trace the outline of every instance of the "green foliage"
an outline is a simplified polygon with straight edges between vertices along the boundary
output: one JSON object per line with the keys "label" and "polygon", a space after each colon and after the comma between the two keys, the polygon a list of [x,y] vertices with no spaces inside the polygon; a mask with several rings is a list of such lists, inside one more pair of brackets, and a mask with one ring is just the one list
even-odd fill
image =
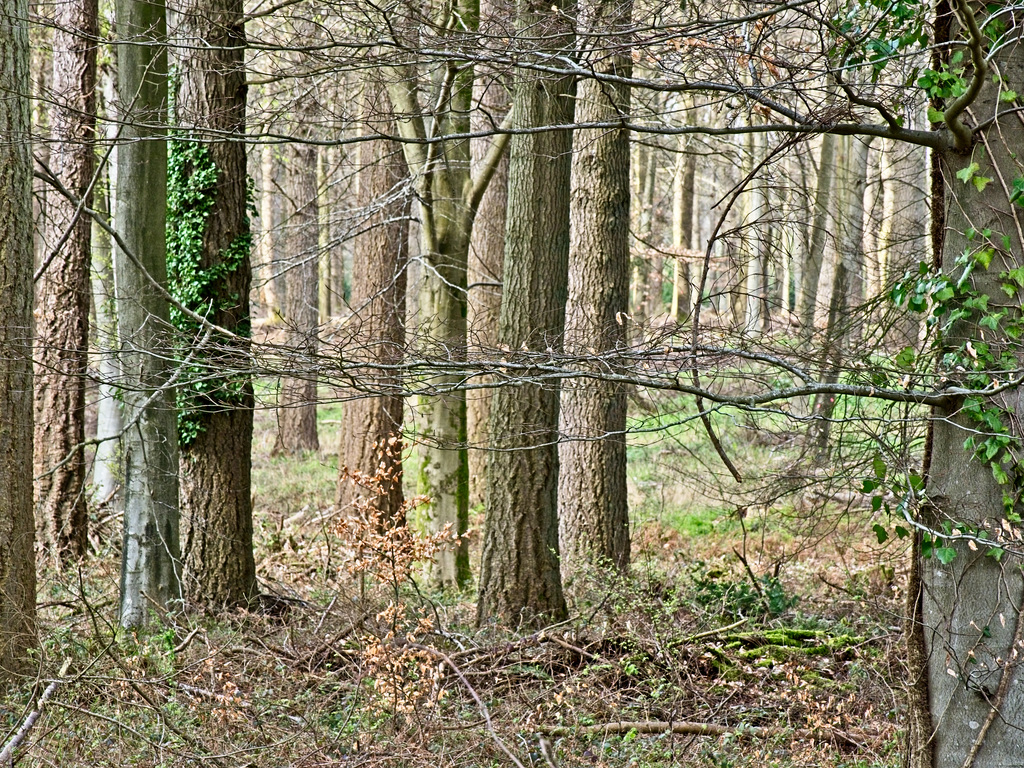
{"label": "green foliage", "polygon": [[[949,64],[942,64],[938,70],[929,69],[924,71],[918,79],[917,83],[927,94],[932,100],[941,101],[961,96],[967,90],[967,82],[964,76],[964,69],[961,65],[963,58],[963,51],[958,51],[951,58]],[[935,119],[936,114],[930,109],[928,118],[934,122],[941,122]],[[941,113],[937,114],[941,117]]]}
{"label": "green foliage", "polygon": [[713,607],[733,616],[778,616],[795,606],[800,597],[788,593],[777,577],[766,574],[758,578],[758,584],[756,588],[749,580],[733,578],[729,574],[717,569],[706,570],[704,563],[697,562],[695,566],[693,581],[694,590],[693,595],[696,602],[705,607]]}
{"label": "green foliage", "polygon": [[[893,302],[914,312],[925,313],[927,326],[934,329],[933,348],[938,355],[942,379],[976,392],[964,397],[958,411],[978,428],[964,443],[965,449],[989,467],[996,482],[1003,486],[1003,512],[1009,520],[1019,521],[1018,506],[1024,495],[1024,475],[1020,460],[1024,444],[1009,429],[1010,414],[983,391],[998,389],[1020,366],[1007,341],[1013,342],[1024,336],[1024,320],[1021,315],[1020,295],[1024,285],[1024,268],[1014,267],[998,274],[1000,289],[1017,304],[1009,308],[976,289],[970,278],[978,270],[989,270],[999,243],[1004,251],[1010,251],[1010,239],[987,230],[968,229],[965,234],[971,245],[957,258],[955,275],[932,269],[922,261],[916,274],[908,275],[896,284],[889,295]],[[923,497],[923,480],[915,474],[896,482],[886,481],[885,462],[878,456],[874,477],[864,480],[862,491],[890,490],[899,501],[892,510],[883,492],[873,496],[872,506],[909,521],[910,502]],[[921,553],[948,564],[957,552],[942,536],[926,536]],[[946,522],[945,536],[965,538],[975,546],[988,536],[985,531]],[[956,175],[964,181],[977,181],[978,163],[974,162]],[[896,366],[906,368],[914,359],[901,351],[894,361]],[[890,538],[888,529],[878,523],[873,527],[880,543]],[[998,559],[1003,551],[997,546],[987,548],[987,554]],[[908,530],[898,525],[895,532],[902,538]]]}
{"label": "green foliage", "polygon": [[[168,276],[171,292],[180,304],[196,315],[209,318],[218,310],[235,306],[241,297],[223,291],[224,280],[246,264],[252,242],[248,227],[210,264],[204,263],[204,239],[208,220],[216,202],[216,188],[219,172],[205,144],[177,137],[168,143],[168,200],[166,229]],[[194,355],[182,374],[184,385],[177,389],[179,443],[187,447],[203,429],[201,412],[215,404],[239,404],[248,390],[248,380],[245,376],[217,377],[206,354]],[[171,321],[184,339],[180,353],[182,359],[188,357],[188,340],[197,340],[203,333],[202,324],[176,306],[171,306]],[[228,331],[244,336],[250,335],[249,317],[244,317]]]}
{"label": "green foliage", "polygon": [[853,0],[833,20],[839,43],[837,47],[839,58],[845,66],[856,66],[866,63],[872,67],[872,80],[877,80],[878,76],[892,60],[908,51],[928,44],[925,20],[928,5],[918,0]]}

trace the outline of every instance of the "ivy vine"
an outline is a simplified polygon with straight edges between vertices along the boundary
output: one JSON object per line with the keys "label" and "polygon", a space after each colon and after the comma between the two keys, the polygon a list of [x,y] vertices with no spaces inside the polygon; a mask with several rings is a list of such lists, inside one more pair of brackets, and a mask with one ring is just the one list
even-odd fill
{"label": "ivy vine", "polygon": [[[166,234],[169,289],[180,304],[200,317],[212,317],[216,311],[236,306],[241,297],[236,293],[224,293],[223,286],[225,279],[244,265],[251,250],[252,240],[248,227],[226,247],[212,265],[203,265],[203,246],[207,223],[215,205],[219,172],[206,145],[175,136],[168,144],[168,177]],[[244,376],[221,376],[217,374],[217,365],[208,354],[193,355],[181,376],[182,383],[177,390],[177,404],[179,443],[188,447],[205,428],[202,414],[214,406],[237,405],[243,402],[248,386],[248,378]],[[171,320],[183,340],[182,346],[202,335],[201,324],[172,305]],[[229,330],[247,338],[252,330],[247,316]],[[183,364],[186,349],[179,349],[179,364]]]}

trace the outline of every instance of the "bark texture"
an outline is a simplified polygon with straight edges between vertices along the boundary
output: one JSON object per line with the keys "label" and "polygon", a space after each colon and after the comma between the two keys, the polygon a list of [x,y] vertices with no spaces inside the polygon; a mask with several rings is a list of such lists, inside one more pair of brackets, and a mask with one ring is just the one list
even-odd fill
{"label": "bark texture", "polygon": [[[478,602],[478,622],[498,619],[511,624],[541,624],[565,617],[566,609],[559,571],[557,509],[557,458],[558,388],[526,380],[518,386],[497,389],[493,402],[490,425],[493,449],[488,466],[488,498]],[[512,355],[560,348],[566,299],[569,235],[569,200],[572,136],[566,131],[514,135],[510,143],[508,216],[506,235],[503,296],[499,325],[499,343]],[[573,122],[573,84],[570,78],[552,79],[524,70],[517,73],[513,91],[513,129]],[[555,50],[566,50],[572,43],[565,3],[557,3],[558,14],[520,1],[516,9],[517,26],[528,27]]]}
{"label": "bark texture", "polygon": [[285,224],[287,269],[283,316],[293,372],[282,374],[277,412],[278,424],[275,451],[287,453],[319,449],[316,417],[317,399],[315,369],[314,365],[318,347],[318,255],[319,239],[316,146],[296,142],[289,146],[286,171],[288,214]]}
{"label": "bark texture", "polygon": [[[56,193],[50,197],[44,237],[44,271],[38,286],[36,305],[37,329],[37,362],[35,380],[35,449],[34,464],[37,531],[45,547],[62,561],[83,556],[87,547],[86,470],[82,447],[85,437],[85,381],[89,333],[91,220],[78,212],[76,203]],[[69,192],[91,204],[90,190],[95,162],[94,138],[96,105],[96,42],[99,32],[97,0],[61,0],[54,8],[52,89],[54,101],[50,109],[52,147],[49,167]]]}
{"label": "bark texture", "polygon": [[[403,399],[397,394],[402,382],[375,366],[396,364],[403,358],[405,337],[404,321],[409,230],[409,200],[406,190],[408,172],[400,144],[391,140],[376,139],[360,143],[360,171],[358,203],[365,216],[353,249],[351,300],[352,314],[347,323],[351,330],[345,360],[350,364],[367,364],[345,406],[341,429],[338,492],[338,505],[344,507],[353,504],[359,496],[367,496],[384,520],[403,524],[402,453]],[[363,114],[382,120],[376,127],[383,133],[393,133],[389,101],[382,83],[368,83]],[[355,474],[368,478],[377,477],[377,483],[353,482]]]}
{"label": "bark texture", "polygon": [[[251,473],[251,445],[253,426],[253,391],[246,373],[249,345],[250,324],[251,240],[247,210],[246,154],[244,145],[246,96],[244,49],[243,4],[241,0],[176,0],[179,88],[175,104],[179,146],[201,146],[214,179],[203,195],[210,205],[203,222],[198,252],[180,255],[195,272],[182,263],[173,280],[178,298],[217,325],[236,333],[237,338],[213,336],[208,352],[200,352],[197,359],[205,376],[216,376],[185,397],[183,417],[191,426],[182,432],[180,463],[180,497],[184,595],[189,602],[209,607],[247,605],[257,592],[252,542]],[[179,181],[186,186],[200,183],[196,176],[202,169],[187,164]]]}
{"label": "bark texture", "polygon": [[122,140],[118,150],[117,230],[127,250],[115,249],[120,364],[126,432],[123,441],[124,479],[124,538],[121,573],[121,623],[127,627],[143,625],[153,608],[180,598],[179,564],[178,453],[174,395],[167,386],[172,374],[168,361],[173,345],[168,302],[158,286],[167,287],[165,234],[166,214],[166,137],[167,101],[166,13],[161,0],[118,0],[116,8],[118,31],[119,104],[118,117],[123,121]]}
{"label": "bark texture", "polygon": [[[468,272],[467,344],[470,355],[492,355],[497,346],[498,324],[501,303],[505,229],[508,198],[508,154],[504,153],[478,206],[469,247]],[[474,447],[468,454],[469,488],[469,504],[475,506],[485,502],[488,434],[492,389],[481,389],[467,393],[467,431],[469,444]],[[510,107],[509,91],[499,72],[479,63],[476,67],[473,98],[478,108],[472,113],[472,132],[492,130],[503,120]],[[483,0],[480,4],[480,32],[488,39],[497,39],[508,19],[508,3],[501,0]],[[471,148],[473,175],[478,176],[483,169],[493,138],[472,139]]]}
{"label": "bark texture", "polygon": [[0,107],[0,318],[0,462],[0,680],[25,669],[28,648],[35,644],[35,576],[32,480],[26,468],[31,466],[33,438],[31,339],[32,268],[33,264],[32,171],[30,148],[28,0],[9,0],[0,5]]}
{"label": "bark texture", "polygon": [[[953,543],[958,555],[947,565],[935,557],[920,559],[924,637],[928,658],[930,712],[934,733],[934,768],[1015,766],[1024,765],[1024,682],[1019,671],[1022,649],[1021,606],[1024,602],[1024,585],[1019,556],[1008,553],[999,562],[986,555],[986,546],[973,550],[962,542]],[[977,173],[994,180],[981,191],[954,176],[971,162],[970,155],[950,151],[935,153],[943,182],[932,190],[941,191],[944,208],[933,220],[943,222],[942,268],[949,274],[961,273],[957,261],[963,253],[993,246],[995,252],[989,269],[975,268],[970,278],[973,289],[1004,303],[1001,273],[1021,266],[1024,250],[1017,207],[1008,200],[1010,182],[1021,175],[1019,159],[1024,153],[1024,131],[1015,115],[1005,112],[979,134],[986,152],[975,146],[976,157],[984,157]],[[987,463],[964,448],[964,440],[978,429],[978,424],[955,409],[935,412],[931,462],[928,475],[929,523],[936,525],[943,520],[961,521],[994,533],[1013,526],[1004,517],[1003,492],[1015,488],[997,484]],[[1009,339],[964,322],[943,339],[951,351],[973,338],[975,346],[985,338],[997,355],[1006,350],[1021,359],[1020,348]],[[1024,83],[1024,49],[1019,42],[1001,47],[992,60],[1004,82]],[[1016,416],[1024,407],[1024,399],[1018,389],[993,398],[1017,439],[1022,437]],[[988,76],[972,111],[978,115],[994,115],[998,108],[998,88]],[[981,233],[991,228],[991,239],[965,236],[969,228]]]}
{"label": "bark texture", "polygon": [[[624,314],[628,311],[629,264],[630,145],[628,129],[577,130],[574,134],[571,180],[571,226],[565,330],[565,353],[585,358],[620,349],[626,342]],[[580,379],[564,383],[561,394],[558,501],[560,540],[563,573],[571,573],[587,562],[627,569],[630,549],[626,478],[626,429],[627,391],[621,384]],[[619,52],[620,35],[630,22],[631,4],[613,0],[585,0],[580,6],[580,35],[599,34],[599,38],[584,37],[584,48],[593,51],[595,71],[625,79],[631,76],[631,59]],[[630,112],[630,87],[587,79],[577,89],[576,114],[577,122],[608,122]]]}

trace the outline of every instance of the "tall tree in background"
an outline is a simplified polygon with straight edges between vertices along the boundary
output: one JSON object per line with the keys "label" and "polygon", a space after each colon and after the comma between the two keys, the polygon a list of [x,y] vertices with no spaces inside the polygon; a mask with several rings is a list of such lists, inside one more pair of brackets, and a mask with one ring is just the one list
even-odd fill
{"label": "tall tree in background", "polygon": [[[117,343],[116,310],[114,278],[113,243],[110,233],[97,217],[92,220],[92,284],[95,340],[98,356],[97,417],[96,438],[99,442],[93,461],[92,478],[92,499],[98,505],[119,504],[118,494],[121,484],[120,461],[121,457],[122,411],[117,388],[119,369],[116,351]],[[110,220],[116,186],[116,140],[119,130],[115,120],[106,120],[104,137],[110,144],[110,155],[94,188],[94,208],[103,216]],[[116,98],[115,79],[112,67],[108,66],[101,70],[99,78],[102,105],[98,112],[107,115]]]}
{"label": "tall tree in background", "polygon": [[166,290],[167,83],[166,12],[163,0],[116,0],[119,103],[117,116],[122,122],[121,142],[118,151],[116,223],[120,241],[115,252],[116,296],[121,378],[126,430],[123,438],[124,482],[124,538],[121,569],[121,623],[127,627],[142,625],[154,606],[164,606],[180,597],[179,563],[178,448],[170,353],[174,346]]}
{"label": "tall tree in background", "polygon": [[175,137],[171,144],[169,177],[168,258],[172,291],[182,304],[233,335],[207,331],[201,324],[175,310],[171,317],[186,339],[206,347],[190,351],[198,377],[179,390],[180,494],[184,594],[190,602],[209,606],[246,605],[257,592],[252,544],[251,449],[253,426],[253,392],[247,371],[250,328],[249,295],[251,276],[245,134],[246,87],[244,65],[245,38],[242,0],[176,0],[178,90],[175,101]]}
{"label": "tall tree in background", "polygon": [[[576,130],[573,137],[571,224],[564,352],[583,358],[604,356],[627,343],[625,317],[628,311],[629,273],[630,144],[628,128]],[[565,383],[561,394],[558,503],[562,571],[568,572],[589,561],[627,568],[630,550],[626,479],[626,390],[620,383],[579,379]],[[625,31],[631,21],[632,3],[619,0],[584,0],[579,5],[578,34],[593,71],[627,80],[632,72]],[[578,87],[575,118],[578,123],[601,123],[621,119],[630,112],[630,90],[627,84],[586,79]],[[606,367],[610,362],[605,358],[595,365]]]}
{"label": "tall tree in background", "polygon": [[818,305],[819,282],[824,261],[827,236],[827,226],[835,174],[835,150],[838,139],[829,133],[822,136],[815,190],[813,200],[810,238],[797,295],[797,310],[802,334],[806,340],[813,336]]}
{"label": "tall tree in background", "polygon": [[691,270],[689,254],[683,253],[692,247],[696,167],[696,153],[681,140],[673,182],[672,250],[675,255],[673,267],[673,285],[670,315],[673,322],[678,323],[692,310],[695,298],[692,283],[694,276]]}
{"label": "tall tree in background", "polygon": [[[469,131],[474,71],[456,61],[448,61],[430,102],[441,107],[430,114],[423,109],[417,70],[412,63],[391,68],[393,80],[389,88],[398,123],[409,168],[415,182],[419,204],[420,246],[426,267],[420,299],[420,336],[429,354],[456,363],[467,359],[467,276],[471,235],[478,207],[508,141],[507,134],[496,137],[471,175],[470,142],[463,138],[424,146],[423,141]],[[466,445],[467,407],[465,390],[456,390],[419,398],[418,406],[421,416],[421,455],[420,492],[431,499],[429,511],[437,531],[447,527],[461,535],[468,530],[469,472]],[[467,542],[462,538],[453,549],[440,552],[436,558],[436,580],[447,587],[465,586],[470,576]],[[476,26],[476,3],[460,2],[444,7],[437,28],[448,31],[458,25]],[[461,383],[458,373],[433,377],[434,385],[443,389]]]}
{"label": "tall tree in background", "polygon": [[35,642],[35,574],[32,478],[25,468],[32,465],[33,419],[31,346],[33,241],[31,141],[30,137],[28,0],[8,0],[0,5],[0,318],[0,472],[0,680],[24,668],[28,650]]}
{"label": "tall tree in background", "polygon": [[[498,388],[493,399],[490,426],[492,450],[488,466],[488,496],[478,601],[478,622],[496,618],[515,625],[526,623],[540,624],[564,617],[566,608],[559,571],[557,501],[558,449],[558,387],[528,381],[519,386]],[[510,145],[508,207],[502,304],[499,325],[499,343],[510,356],[528,361],[531,353],[559,347],[564,328],[569,244],[569,200],[572,142],[570,130],[514,134]],[[513,129],[532,129],[547,125],[565,125],[573,122],[573,78],[549,76],[525,68],[516,72],[513,88]],[[531,40],[543,39],[547,54],[571,51],[573,37],[567,14],[570,2],[558,2],[542,8],[524,0],[516,4],[516,29],[530,29]]]}
{"label": "tall tree in background", "polygon": [[[492,355],[497,345],[497,330],[500,311],[508,187],[508,153],[502,153],[489,184],[480,201],[470,241],[467,270],[467,345],[469,354]],[[468,457],[470,505],[479,505],[485,502],[488,429],[492,389],[483,388],[467,393],[467,435],[471,447]],[[510,109],[509,93],[500,70],[481,64],[476,64],[473,97],[476,106],[471,117],[471,132],[482,133],[498,128]],[[500,40],[508,22],[507,3],[484,0],[480,3],[480,33],[482,41]],[[471,141],[472,174],[477,177],[486,170],[496,137],[481,137]]]}
{"label": "tall tree in background", "polygon": [[[352,316],[348,320],[352,340],[345,354],[348,363],[364,362],[370,365],[393,365],[402,359],[405,336],[404,320],[410,201],[406,191],[408,172],[399,143],[379,138],[361,142],[359,151],[360,167],[358,205],[366,218],[354,243],[351,297]],[[346,401],[342,423],[339,461],[338,506],[349,505],[357,495],[365,492],[349,473],[378,478],[369,488],[372,502],[384,518],[399,524],[403,501],[402,458],[403,398],[398,395],[402,384],[396,377],[371,368],[359,379],[360,388],[368,387],[376,394]],[[364,97],[364,117],[374,132],[393,134],[390,102],[383,84],[373,77],[367,82]]]}
{"label": "tall tree in background", "polygon": [[[85,391],[89,329],[91,239],[91,222],[76,202],[62,195],[51,194],[47,211],[44,261],[36,299],[37,335],[37,368],[35,378],[35,431],[36,523],[43,543],[62,560],[84,555],[87,546],[86,469],[82,448],[85,438]],[[96,113],[96,53],[99,28],[97,0],[59,0],[54,10],[53,56],[50,170],[76,200],[90,206],[95,160],[94,136]]]}
{"label": "tall tree in background", "polygon": [[319,266],[319,247],[317,146],[303,141],[311,135],[315,104],[315,88],[309,83],[295,83],[302,88],[295,94],[296,116],[299,125],[297,140],[289,145],[285,171],[286,218],[284,223],[287,270],[284,278],[285,296],[282,307],[289,354],[296,357],[289,365],[292,370],[282,373],[277,411],[278,425],[275,450],[287,453],[319,449],[319,442],[316,418],[317,404],[317,379],[312,373],[318,348],[319,302],[318,278]]}

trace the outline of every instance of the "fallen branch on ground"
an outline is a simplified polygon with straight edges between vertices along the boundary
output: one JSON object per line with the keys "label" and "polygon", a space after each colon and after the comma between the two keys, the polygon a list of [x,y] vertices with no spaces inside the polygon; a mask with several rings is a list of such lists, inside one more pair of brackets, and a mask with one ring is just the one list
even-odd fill
{"label": "fallen branch on ground", "polygon": [[[733,735],[754,738],[767,738],[784,735],[803,740],[828,741],[836,740],[857,748],[863,748],[863,744],[855,739],[851,735],[835,729],[792,729],[780,727],[741,726],[725,726],[716,724],[681,721],[617,721],[608,723],[579,726],[555,726],[538,728],[537,731],[556,737],[592,734],[620,734],[634,731],[640,734],[658,734],[669,733],[693,735],[718,736]],[[872,734],[863,734],[862,738],[869,738]]]}
{"label": "fallen branch on ground", "polygon": [[66,661],[58,678],[50,683],[39,698],[35,708],[25,719],[15,734],[0,751],[0,768],[8,768],[13,765],[14,752],[24,740],[41,715],[47,702],[52,696],[61,683],[61,679],[65,674],[71,661]]}

